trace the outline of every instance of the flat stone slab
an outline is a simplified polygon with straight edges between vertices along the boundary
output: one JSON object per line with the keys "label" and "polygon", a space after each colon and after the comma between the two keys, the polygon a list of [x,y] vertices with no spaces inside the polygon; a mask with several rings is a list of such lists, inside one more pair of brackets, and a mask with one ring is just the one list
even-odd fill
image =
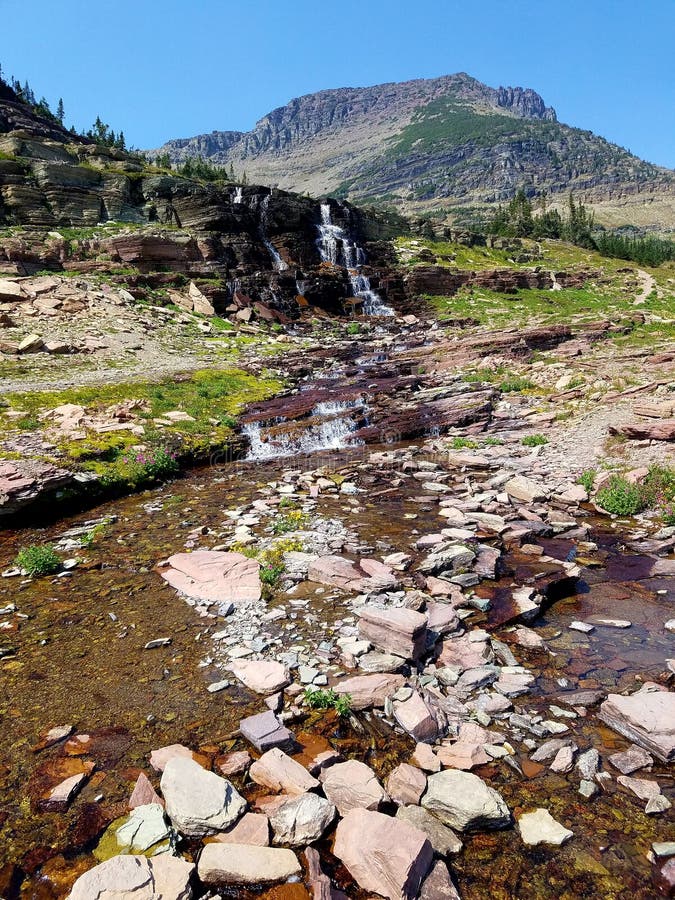
{"label": "flat stone slab", "polygon": [[376,812],[363,809],[352,809],[338,825],[333,852],[342,862],[361,888],[393,900],[417,897],[420,886],[432,863],[433,849],[425,833],[406,822]]}
{"label": "flat stone slab", "polygon": [[397,579],[390,568],[375,560],[363,559],[359,563],[355,563],[342,556],[327,556],[318,558],[310,564],[308,572],[309,581],[341,588],[347,591],[359,593],[365,593],[375,590],[387,590],[394,589],[397,584]]}
{"label": "flat stone slab", "polygon": [[249,772],[249,776],[254,782],[271,790],[278,791],[293,795],[303,794],[319,787],[319,781],[310,774],[305,767],[278,748],[272,748],[251,765]]}
{"label": "flat stone slab", "polygon": [[240,659],[228,666],[231,672],[247,687],[257,693],[264,694],[275,693],[285,687],[290,683],[289,671],[280,663],[272,660],[248,660]]}
{"label": "flat stone slab", "polygon": [[190,900],[193,896],[190,879],[195,867],[192,863],[168,853],[164,853],[151,859],[133,855],[117,855],[87,871],[78,878],[69,895],[69,900],[138,900],[156,900],[160,897],[170,900]]}
{"label": "flat stone slab", "polygon": [[349,695],[351,699],[351,707],[356,710],[361,710],[373,707],[383,708],[386,699],[396,692],[405,682],[404,676],[397,674],[376,673],[347,678],[339,682],[334,689],[338,695]]}
{"label": "flat stone slab", "polygon": [[198,876],[206,884],[231,884],[250,885],[279,883],[301,874],[301,865],[292,850],[241,844],[209,843],[203,847],[198,863]]}
{"label": "flat stone slab", "polygon": [[543,843],[559,846],[574,836],[573,832],[565,828],[551,816],[548,810],[540,808],[534,811],[524,814],[518,819],[517,824],[523,842],[530,847]]}
{"label": "flat stone slab", "polygon": [[653,757],[645,750],[632,744],[627,750],[613,754],[608,757],[610,763],[624,775],[628,775],[640,769],[653,765]]}
{"label": "flat stone slab", "polygon": [[259,575],[260,564],[257,560],[246,557],[241,553],[198,550],[191,553],[177,553],[168,559],[168,568],[160,570],[161,577],[177,590],[192,599],[204,602],[220,602],[227,601],[235,603],[253,602],[260,599],[262,588]]}
{"label": "flat stone slab", "polygon": [[329,767],[322,775],[323,789],[326,796],[337,808],[342,816],[346,815],[351,809],[362,808],[370,810],[378,810],[380,806],[387,798],[386,794],[372,769],[364,763],[357,760],[350,760]]}
{"label": "flat stone slab", "polygon": [[295,739],[293,735],[278,719],[272,709],[241,720],[240,725],[240,731],[243,737],[251,743],[261,754],[274,747],[285,749],[292,749],[295,744]]}
{"label": "flat stone slab", "polygon": [[602,704],[597,716],[613,729],[648,751],[665,763],[675,758],[675,693],[667,691],[643,689],[629,696],[610,694]]}

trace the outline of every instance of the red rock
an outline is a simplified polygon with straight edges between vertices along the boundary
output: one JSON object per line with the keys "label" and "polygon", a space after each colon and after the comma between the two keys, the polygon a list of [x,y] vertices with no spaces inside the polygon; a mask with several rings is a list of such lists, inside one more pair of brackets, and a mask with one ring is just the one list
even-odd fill
{"label": "red rock", "polygon": [[362,639],[368,640],[380,649],[408,659],[417,659],[425,651],[427,620],[423,614],[407,608],[392,608],[382,609],[370,606],[359,609],[359,634]]}
{"label": "red rock", "polygon": [[401,763],[389,775],[385,783],[385,787],[392,800],[400,805],[418,805],[426,787],[427,779],[420,769],[405,763]]}
{"label": "red rock", "polygon": [[669,898],[675,897],[675,857],[672,857],[660,866],[655,875],[654,880],[661,894]]}
{"label": "red rock", "polygon": [[222,832],[213,837],[213,841],[224,843],[245,844],[259,846],[270,846],[270,838],[269,820],[267,816],[259,813],[246,813],[239,821],[226,832]]}
{"label": "red rock", "polygon": [[414,900],[418,895],[420,886],[432,863],[433,851],[427,836],[418,829],[401,820],[363,809],[352,809],[338,825],[333,852],[336,857],[342,861],[361,889],[374,892],[391,900]]}
{"label": "red rock", "polygon": [[629,696],[610,694],[601,706],[597,716],[609,726],[659,758],[663,763],[675,758],[675,693],[667,691],[643,689]]}
{"label": "red rock", "polygon": [[251,755],[246,751],[237,751],[226,755],[218,760],[216,764],[221,773],[226,776],[244,774],[251,763]]}
{"label": "red rock", "polygon": [[72,725],[67,725],[63,726],[55,726],[41,736],[37,744],[33,746],[32,751],[36,753],[66,739],[74,730]]}
{"label": "red rock", "polygon": [[611,434],[615,434],[622,435],[630,439],[642,440],[644,439],[662,441],[675,441],[675,417],[654,422],[636,422],[618,426],[610,426],[609,430]]}
{"label": "red rock", "polygon": [[273,694],[285,687],[291,682],[288,671],[281,663],[271,660],[238,660],[229,666],[230,671],[247,687],[257,693],[266,694]]}
{"label": "red rock", "polygon": [[446,597],[456,607],[464,604],[467,601],[460,587],[445,580],[434,576],[428,576],[425,581],[427,592],[433,597]]}
{"label": "red rock", "polygon": [[129,809],[134,809],[139,806],[155,803],[159,804],[163,806],[164,802],[156,792],[151,783],[145,774],[141,772],[139,775],[134,788],[128,802]]}
{"label": "red rock", "polygon": [[261,595],[260,568],[258,561],[236,553],[216,551],[199,550],[192,553],[179,553],[170,557],[168,561],[169,568],[160,571],[161,576],[178,591],[194,599],[204,601],[214,601],[249,602],[259,600]]}
{"label": "red rock", "polygon": [[66,757],[49,760],[39,767],[33,775],[29,787],[29,793],[36,798],[38,808],[42,810],[50,810],[61,811],[67,808],[70,802],[91,775],[95,767],[95,763],[77,758],[70,758]]}
{"label": "red rock", "polygon": [[319,781],[311,775],[302,765],[278,748],[273,748],[264,753],[260,758],[252,764],[249,770],[249,777],[256,783],[273,790],[293,795],[301,794],[319,787]]}
{"label": "red rock", "polygon": [[323,788],[325,796],[335,805],[342,816],[353,809],[360,808],[371,810],[377,810],[386,799],[385,792],[372,770],[362,762],[355,760],[349,760],[343,763],[339,763],[326,770],[322,775]]}
{"label": "red rock", "polygon": [[413,754],[410,761],[424,771],[432,773],[439,772],[441,768],[440,761],[429,744],[423,743],[417,743]]}
{"label": "red rock", "polygon": [[427,625],[429,630],[441,635],[447,634],[456,631],[459,626],[459,619],[453,605],[433,602],[428,602],[426,607],[427,621]]}
{"label": "red rock", "polygon": [[469,634],[456,637],[451,637],[444,640],[438,662],[442,666],[452,666],[459,667],[464,670],[483,666],[492,662],[493,655],[488,641],[471,641]]}
{"label": "red rock", "polygon": [[372,674],[347,678],[336,684],[334,690],[339,695],[350,695],[352,708],[356,710],[367,709],[373,707],[383,707],[386,698],[395,693],[405,682],[404,676],[396,674]]}
{"label": "red rock", "polygon": [[480,745],[460,741],[450,745],[442,745],[436,748],[436,754],[441,762],[446,767],[468,771],[476,766],[485,764],[491,761],[491,757],[486,753]]}
{"label": "red rock", "polygon": [[414,693],[407,701],[394,701],[394,715],[398,724],[417,741],[434,741],[438,734],[438,725],[432,712],[418,693]]}
{"label": "red rock", "polygon": [[168,761],[176,757],[181,757],[193,759],[199,762],[199,755],[183,745],[178,744],[174,744],[152,751],[149,758],[150,765],[156,772],[163,772]]}
{"label": "red rock", "polygon": [[386,590],[396,587],[397,581],[392,570],[375,560],[361,560],[359,564],[353,563],[344,557],[338,556],[328,556],[319,558],[310,564],[308,575],[309,580],[317,583],[330,585],[358,593],[366,593],[373,590]]}
{"label": "red rock", "polygon": [[446,864],[441,860],[437,860],[423,883],[419,896],[419,900],[461,900],[460,895],[452,881],[451,877]]}

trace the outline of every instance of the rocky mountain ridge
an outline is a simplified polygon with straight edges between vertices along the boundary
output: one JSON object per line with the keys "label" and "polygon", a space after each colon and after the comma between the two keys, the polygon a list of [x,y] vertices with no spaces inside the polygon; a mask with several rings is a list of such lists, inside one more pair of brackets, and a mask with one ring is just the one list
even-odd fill
{"label": "rocky mountain ridge", "polygon": [[264,116],[249,133],[215,131],[194,137],[169,141],[158,150],[176,163],[201,155],[255,181],[313,195],[330,194],[354,201],[393,205],[407,212],[431,211],[451,213],[458,208],[506,201],[522,186],[531,194],[547,192],[554,200],[572,190],[589,201],[613,207],[629,207],[622,219],[640,224],[675,223],[675,176],[673,172],[646,162],[595,134],[559,123],[556,114],[535,91],[518,87],[493,89],[462,73],[435,79],[323,91],[298,98]]}

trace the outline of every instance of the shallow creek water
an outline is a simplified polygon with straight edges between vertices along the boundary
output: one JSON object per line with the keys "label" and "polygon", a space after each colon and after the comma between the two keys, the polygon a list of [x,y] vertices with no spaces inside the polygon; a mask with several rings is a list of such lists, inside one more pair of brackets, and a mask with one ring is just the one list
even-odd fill
{"label": "shallow creek water", "polygon": [[[205,685],[224,676],[199,663],[210,654],[206,623],[164,583],[152,568],[166,556],[183,549],[188,533],[200,525],[221,532],[227,509],[252,502],[262,486],[282,475],[284,460],[205,469],[156,490],[109,503],[47,527],[0,532],[0,570],[9,566],[19,546],[56,540],[68,528],[101,514],[117,517],[92,548],[73,553],[84,560],[67,578],[0,579],[0,608],[15,602],[18,614],[1,616],[11,627],[0,632],[0,645],[16,652],[0,660],[0,897],[64,897],[74,875],[93,864],[89,853],[107,823],[123,813],[131,787],[153,748],[181,742],[213,756],[240,745],[233,736],[241,717],[260,710],[260,700],[240,688],[209,694]],[[463,898],[653,898],[647,852],[652,841],[668,839],[669,816],[646,817],[642,802],[613,788],[590,802],[576,793],[575,776],[555,776],[518,754],[525,776],[498,762],[475,771],[502,792],[513,812],[543,805],[576,836],[563,848],[524,848],[516,830],[465,837],[465,851],[451,862]],[[513,648],[518,660],[540,674],[535,691],[515,703],[527,710],[543,710],[562,689],[558,679],[567,678],[571,687],[622,690],[658,676],[674,650],[662,623],[672,616],[665,580],[640,580],[640,557],[620,555],[618,535],[594,531],[599,550],[582,570],[583,591],[556,601],[535,624],[553,654]],[[392,488],[385,477],[368,488],[355,512],[341,496],[321,495],[316,511],[322,516],[342,518],[378,556],[395,549],[408,551],[416,535],[440,528],[436,508],[422,503],[404,487]],[[64,755],[63,745],[34,755],[31,748],[47,728],[67,723],[92,736],[90,757],[98,764],[93,776],[66,812],[37,812],[33,801],[41,790],[37,768]],[[362,717],[363,734],[325,718],[294,726],[294,731],[320,732],[344,753],[364,759],[382,776],[409,755],[413,743],[388,731],[383,722]],[[589,716],[569,723],[579,747],[597,746],[603,756],[629,744]],[[314,595],[305,585],[294,597],[310,596],[318,620],[331,623],[346,613],[335,592]],[[598,628],[588,636],[568,630],[569,622],[593,614],[624,618],[634,623],[628,630]],[[526,562],[513,555],[505,578],[487,588],[497,612],[500,586],[527,578]],[[327,844],[322,848],[326,869],[352,897],[362,896],[330,857]],[[299,617],[293,639],[326,636],[312,621]],[[572,544],[552,541],[545,552],[564,559]],[[172,637],[171,646],[145,651],[143,645],[157,637]],[[662,766],[653,771],[667,794],[673,778]],[[14,863],[27,874],[21,889],[11,885]],[[501,632],[491,613],[470,620]],[[304,897],[281,888],[257,897]],[[298,461],[298,468],[316,468],[311,458]],[[210,535],[199,546],[218,543]],[[337,458],[348,465],[349,453]]]}

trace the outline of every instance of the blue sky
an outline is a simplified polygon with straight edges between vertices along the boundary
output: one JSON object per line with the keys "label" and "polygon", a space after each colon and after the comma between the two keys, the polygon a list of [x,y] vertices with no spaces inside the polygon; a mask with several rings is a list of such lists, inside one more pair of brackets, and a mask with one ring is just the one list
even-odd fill
{"label": "blue sky", "polygon": [[63,96],[67,123],[83,129],[99,115],[136,147],[153,148],[167,139],[220,129],[248,130],[261,116],[293,97],[325,88],[372,84],[465,71],[488,84],[533,87],[557,110],[561,121],[590,129],[653,162],[675,168],[675,0],[537,0],[407,0],[240,0],[161,0],[70,0],[65,4],[47,0],[0,0],[0,59],[4,72],[25,80],[54,105]]}

